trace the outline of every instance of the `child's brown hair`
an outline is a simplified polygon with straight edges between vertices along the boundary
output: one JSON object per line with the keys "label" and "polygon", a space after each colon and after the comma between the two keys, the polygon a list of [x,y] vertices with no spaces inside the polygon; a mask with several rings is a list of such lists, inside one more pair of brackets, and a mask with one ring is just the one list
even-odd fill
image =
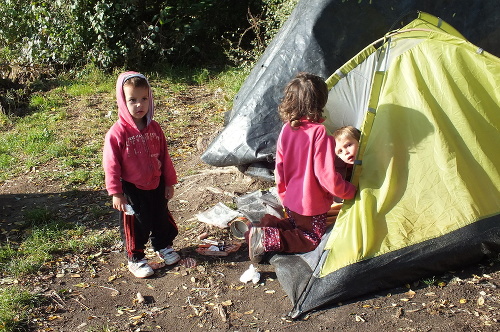
{"label": "child's brown hair", "polygon": [[149,84],[146,78],[141,76],[133,76],[127,79],[123,82],[123,86],[131,86],[135,88],[139,87],[146,88],[150,88]]}
{"label": "child's brown hair", "polygon": [[284,91],[284,95],[278,108],[280,118],[285,122],[290,122],[292,127],[296,127],[300,126],[300,118],[306,118],[313,122],[319,122],[322,117],[323,109],[328,99],[328,91],[326,83],[321,77],[309,73],[301,72],[288,83]]}
{"label": "child's brown hair", "polygon": [[359,142],[361,134],[360,130],[353,126],[345,126],[336,130],[333,134],[334,139],[346,137],[349,137],[354,139]]}

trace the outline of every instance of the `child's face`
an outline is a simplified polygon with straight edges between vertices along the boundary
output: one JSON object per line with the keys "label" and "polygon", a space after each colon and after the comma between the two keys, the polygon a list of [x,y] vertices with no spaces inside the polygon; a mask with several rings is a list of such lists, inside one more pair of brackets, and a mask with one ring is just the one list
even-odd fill
{"label": "child's face", "polygon": [[146,87],[135,87],[131,85],[124,85],[123,88],[126,103],[128,111],[136,122],[142,120],[149,110],[149,89]]}
{"label": "child's face", "polygon": [[355,158],[358,150],[359,142],[351,137],[346,136],[335,139],[336,144],[335,151],[336,155],[346,163],[349,164],[354,164]]}

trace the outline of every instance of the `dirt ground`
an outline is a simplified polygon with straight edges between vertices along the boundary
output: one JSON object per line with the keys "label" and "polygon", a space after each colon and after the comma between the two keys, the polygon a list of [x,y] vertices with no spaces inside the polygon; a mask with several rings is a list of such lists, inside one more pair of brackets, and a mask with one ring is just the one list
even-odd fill
{"label": "dirt ground", "polygon": [[[273,265],[259,264],[260,281],[244,283],[238,279],[249,267],[246,244],[232,237],[227,229],[212,227],[198,221],[196,215],[220,202],[231,205],[236,197],[274,185],[245,176],[234,167],[214,168],[201,162],[199,156],[219,128],[215,128],[206,121],[197,121],[196,125],[179,129],[193,131],[192,135],[185,135],[185,144],[192,146],[191,153],[173,159],[180,177],[175,196],[169,205],[181,231],[174,244],[183,259],[190,258],[175,265],[158,269],[153,277],[145,279],[134,278],[128,271],[120,243],[99,252],[89,252],[82,255],[64,255],[44,266],[36,276],[19,280],[6,277],[0,280],[3,287],[16,282],[47,298],[46,305],[32,313],[33,331],[306,331],[498,331],[500,315],[500,260],[492,259],[442,275],[438,275],[406,285],[357,298],[311,312],[297,320],[291,320],[285,316],[293,306],[277,280]],[[0,221],[2,228],[1,241],[14,241],[23,234],[16,227],[22,223],[23,211],[35,207],[46,207],[58,212],[58,217],[99,230],[117,227],[117,214],[113,212],[98,215],[92,211],[109,207],[110,200],[103,190],[63,190],[60,183],[45,180],[40,174],[50,171],[53,166],[49,164],[0,185]],[[198,237],[206,232],[210,239],[241,245],[237,251],[224,256],[208,256],[199,254],[196,250],[202,242]],[[187,100],[215,98],[209,93],[192,89]],[[196,266],[189,265],[194,260]]]}

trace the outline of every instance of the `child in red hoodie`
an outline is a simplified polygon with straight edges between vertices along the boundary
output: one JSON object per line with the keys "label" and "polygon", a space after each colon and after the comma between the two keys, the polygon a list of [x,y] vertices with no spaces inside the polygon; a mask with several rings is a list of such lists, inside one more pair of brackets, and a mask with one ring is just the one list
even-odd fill
{"label": "child in red hoodie", "polygon": [[177,176],[167,149],[165,135],[157,122],[153,120],[154,108],[152,93],[148,80],[142,74],[135,72],[126,72],[119,75],[116,86],[116,95],[118,107],[118,119],[106,134],[103,154],[106,188],[113,201],[113,207],[120,212],[120,224],[128,261],[128,269],[138,278],[150,277],[155,272],[147,263],[144,251],[149,238],[156,253],[169,265],[176,263],[181,257],[172,249],[173,241],[178,233],[176,224],[168,209],[167,202],[173,197]]}
{"label": "child in red hoodie", "polygon": [[307,73],[300,73],[285,87],[284,96],[279,106],[279,114],[284,123],[277,142],[275,173],[275,179],[280,200],[285,209],[287,218],[281,219],[268,215],[264,216],[259,224],[250,228],[248,235],[250,261],[259,262],[265,252],[275,252],[298,253],[314,250],[319,243],[326,229],[326,218],[335,196],[344,199],[353,199],[356,191],[355,186],[345,180],[335,169],[335,143],[332,136],[328,135],[323,123],[322,114],[328,98],[328,90],[325,82],[320,77]]}

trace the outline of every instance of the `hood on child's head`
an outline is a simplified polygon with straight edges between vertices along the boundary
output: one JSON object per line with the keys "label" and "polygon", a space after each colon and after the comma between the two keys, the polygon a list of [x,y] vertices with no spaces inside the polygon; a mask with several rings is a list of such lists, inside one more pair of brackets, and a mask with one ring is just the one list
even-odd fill
{"label": "hood on child's head", "polygon": [[152,90],[146,77],[140,73],[133,71],[129,71],[119,74],[116,84],[116,96],[118,108],[118,114],[120,121],[121,121],[133,127],[133,128],[137,128],[133,119],[127,108],[125,97],[123,89],[123,85],[125,81],[133,77],[139,77],[144,78],[148,82],[149,90],[149,109],[147,115],[146,114],[147,126],[151,121],[154,114],[154,105],[153,101]]}

